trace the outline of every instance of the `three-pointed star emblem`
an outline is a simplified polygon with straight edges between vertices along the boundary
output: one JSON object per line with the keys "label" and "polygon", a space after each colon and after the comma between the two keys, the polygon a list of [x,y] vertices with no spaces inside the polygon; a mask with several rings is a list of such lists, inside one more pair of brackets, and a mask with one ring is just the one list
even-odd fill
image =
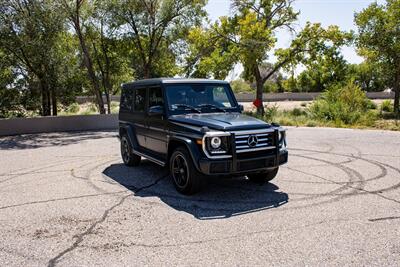
{"label": "three-pointed star emblem", "polygon": [[250,135],[247,141],[247,142],[250,147],[254,147],[258,144],[258,140],[257,136],[253,135]]}

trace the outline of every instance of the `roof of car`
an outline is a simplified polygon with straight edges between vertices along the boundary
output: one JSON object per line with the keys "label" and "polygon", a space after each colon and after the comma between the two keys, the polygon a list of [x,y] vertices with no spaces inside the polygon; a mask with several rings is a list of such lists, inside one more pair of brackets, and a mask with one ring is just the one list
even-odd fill
{"label": "roof of car", "polygon": [[175,84],[180,83],[178,84],[185,83],[222,83],[226,84],[229,82],[221,80],[205,79],[197,79],[177,78],[152,78],[154,79],[149,79],[139,80],[123,84],[122,86],[136,86],[147,85],[168,84]]}

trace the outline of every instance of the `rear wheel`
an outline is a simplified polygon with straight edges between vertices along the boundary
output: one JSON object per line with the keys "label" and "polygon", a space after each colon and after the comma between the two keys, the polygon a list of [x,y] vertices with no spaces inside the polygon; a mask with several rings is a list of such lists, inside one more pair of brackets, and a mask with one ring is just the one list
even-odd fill
{"label": "rear wheel", "polygon": [[176,190],[181,193],[187,195],[191,195],[196,193],[200,191],[205,181],[205,177],[200,173],[196,169],[191,158],[187,149],[183,147],[180,147],[175,150],[171,156],[170,161],[170,170]]}
{"label": "rear wheel", "polygon": [[137,166],[139,165],[141,161],[141,157],[137,155],[132,152],[132,148],[128,140],[126,135],[123,135],[121,138],[121,156],[125,165],[130,166]]}
{"label": "rear wheel", "polygon": [[267,171],[261,173],[251,174],[247,175],[247,176],[252,182],[261,183],[265,183],[270,181],[274,179],[276,176],[279,170],[279,167],[275,168],[275,169]]}

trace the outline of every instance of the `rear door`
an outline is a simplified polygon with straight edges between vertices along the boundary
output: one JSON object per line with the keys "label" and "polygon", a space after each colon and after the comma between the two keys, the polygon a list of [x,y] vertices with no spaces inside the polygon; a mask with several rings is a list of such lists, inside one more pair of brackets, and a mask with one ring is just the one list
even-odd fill
{"label": "rear door", "polygon": [[132,115],[131,115],[135,130],[136,134],[136,137],[140,147],[142,147],[142,148],[146,146],[146,137],[147,133],[146,120],[146,115],[147,105],[146,107],[147,99],[147,91],[145,87],[138,87],[140,88],[135,88],[133,96],[133,108]]}
{"label": "rear door", "polygon": [[147,115],[146,121],[148,126],[146,144],[146,148],[150,150],[162,158],[166,157],[167,151],[167,134],[166,130],[165,109],[165,105],[163,91],[160,86],[153,86],[148,88],[148,109],[154,106],[160,106],[164,107],[164,115],[151,116]]}

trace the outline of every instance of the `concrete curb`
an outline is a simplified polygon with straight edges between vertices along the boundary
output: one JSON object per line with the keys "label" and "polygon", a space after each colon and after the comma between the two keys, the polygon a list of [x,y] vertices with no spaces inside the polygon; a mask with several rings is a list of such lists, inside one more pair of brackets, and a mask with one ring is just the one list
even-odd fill
{"label": "concrete curb", "polygon": [[41,133],[56,132],[81,131],[99,130],[118,129],[118,114],[106,115],[83,115],[69,116],[47,117],[27,118],[5,119],[0,119],[0,136]]}

